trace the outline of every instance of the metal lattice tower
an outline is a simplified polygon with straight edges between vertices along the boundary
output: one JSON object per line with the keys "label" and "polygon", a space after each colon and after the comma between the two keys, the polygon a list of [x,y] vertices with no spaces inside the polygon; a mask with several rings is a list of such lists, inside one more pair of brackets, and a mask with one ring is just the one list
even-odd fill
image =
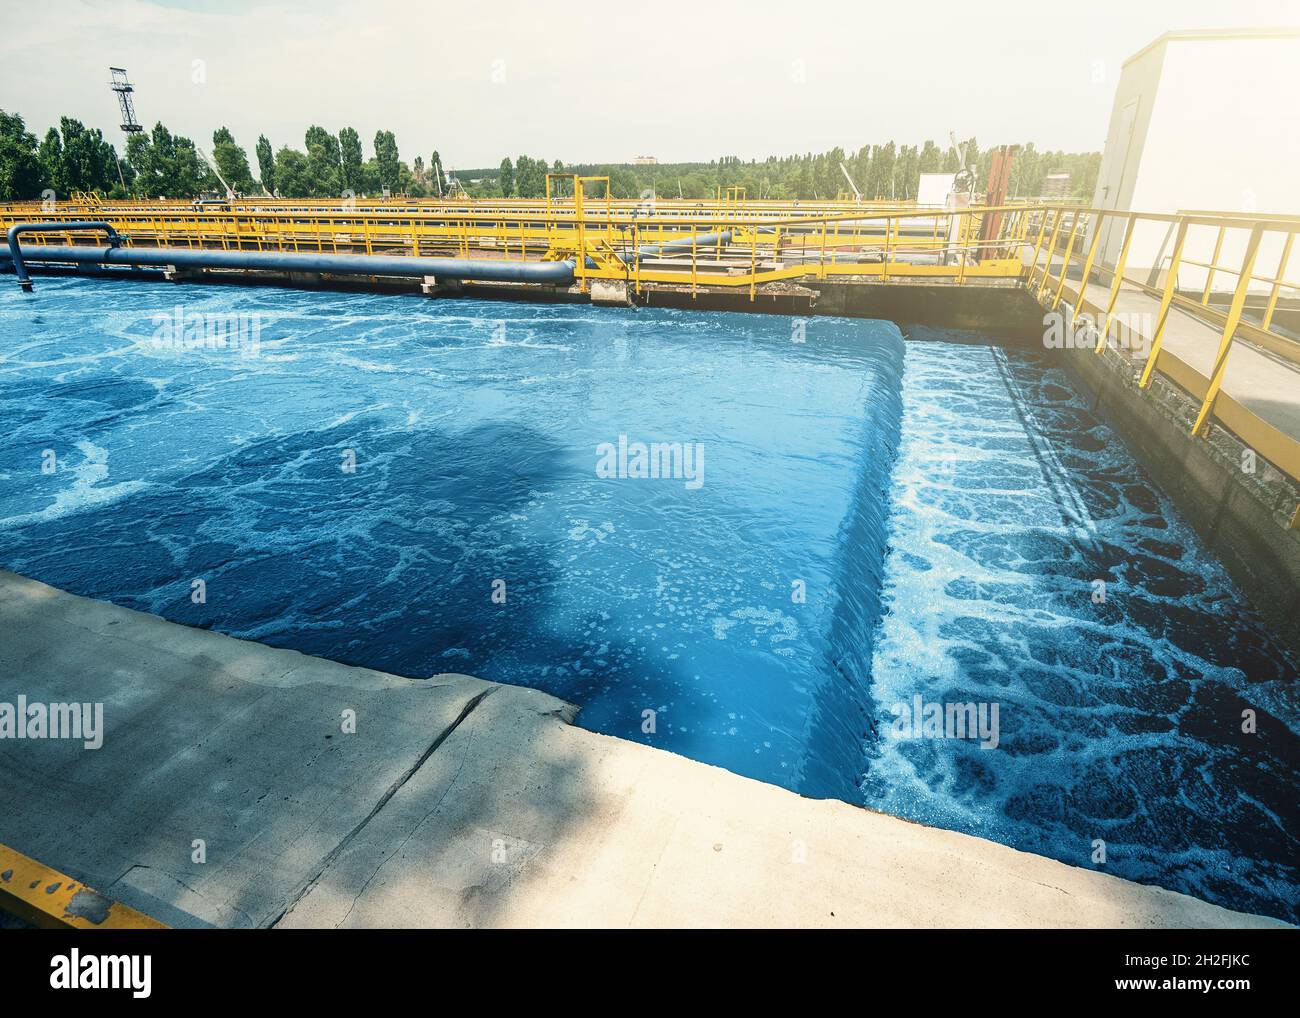
{"label": "metal lattice tower", "polygon": [[121,128],[127,135],[140,132],[144,129],[137,120],[131,95],[134,89],[127,77],[126,69],[115,67],[109,67],[112,75],[111,88],[117,95],[121,113]]}

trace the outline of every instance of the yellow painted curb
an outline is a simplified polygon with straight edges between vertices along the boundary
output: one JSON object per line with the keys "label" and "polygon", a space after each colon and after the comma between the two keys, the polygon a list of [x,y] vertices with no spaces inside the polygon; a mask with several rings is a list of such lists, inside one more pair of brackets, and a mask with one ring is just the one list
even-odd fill
{"label": "yellow painted curb", "polygon": [[0,908],[42,929],[166,929],[165,924],[116,901],[0,843]]}

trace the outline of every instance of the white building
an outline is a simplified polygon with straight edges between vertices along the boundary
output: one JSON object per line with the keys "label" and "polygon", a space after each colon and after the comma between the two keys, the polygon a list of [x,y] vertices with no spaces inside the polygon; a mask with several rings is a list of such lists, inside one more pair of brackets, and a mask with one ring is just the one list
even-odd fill
{"label": "white building", "polygon": [[[1122,67],[1093,203],[1098,208],[1170,213],[1192,211],[1300,214],[1300,29],[1170,31],[1128,59]],[[1173,247],[1173,225],[1148,223],[1138,226],[1129,250],[1126,276],[1158,284]],[[1182,259],[1210,262],[1219,231],[1211,227],[1190,227]],[[1124,237],[1123,220],[1105,220],[1098,259],[1113,267]],[[1259,252],[1255,273],[1268,276],[1277,269],[1282,243],[1280,235],[1265,236]],[[1218,263],[1235,267],[1242,261],[1248,230],[1226,232]],[[1179,271],[1180,289],[1203,287],[1206,269],[1184,264]],[[1227,273],[1215,275],[1214,290],[1232,289],[1237,278]]]}
{"label": "white building", "polygon": [[956,173],[921,173],[919,177],[916,204],[920,207],[946,208],[949,204],[949,196],[953,192]]}

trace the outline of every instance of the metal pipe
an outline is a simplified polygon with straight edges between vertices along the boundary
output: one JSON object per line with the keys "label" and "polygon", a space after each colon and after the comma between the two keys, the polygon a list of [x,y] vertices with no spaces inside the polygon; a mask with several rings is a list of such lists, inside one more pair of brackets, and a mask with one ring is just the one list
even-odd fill
{"label": "metal pipe", "polygon": [[[27,278],[24,261],[141,266],[145,265],[203,269],[244,269],[287,272],[312,272],[345,275],[367,275],[503,282],[521,282],[568,285],[574,280],[574,261],[534,262],[426,257],[348,255],[169,248],[66,246],[34,246],[22,251],[13,239],[14,231],[33,224],[22,224],[10,230],[10,250],[22,281]],[[32,288],[28,279],[23,289]]]}
{"label": "metal pipe", "polygon": [[25,291],[31,292],[33,286],[24,261],[24,255],[18,240],[19,236],[24,233],[43,232],[68,232],[74,230],[101,230],[107,233],[111,250],[120,248],[121,238],[113,226],[105,221],[70,221],[66,222],[39,222],[19,223],[10,227],[7,232],[7,242],[9,251],[20,286]]}
{"label": "metal pipe", "polygon": [[694,244],[705,245],[721,244],[725,245],[730,243],[733,235],[731,231],[724,231],[655,244],[641,245],[635,249],[635,256],[638,261],[649,257],[653,257],[666,253],[673,253],[691,250]]}

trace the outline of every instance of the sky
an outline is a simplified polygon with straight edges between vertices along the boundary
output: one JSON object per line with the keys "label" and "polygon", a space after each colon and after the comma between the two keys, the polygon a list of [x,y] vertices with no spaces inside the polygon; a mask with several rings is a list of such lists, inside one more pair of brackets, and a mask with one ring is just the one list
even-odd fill
{"label": "sky", "polygon": [[394,130],[404,160],[439,150],[448,169],[486,168],[521,153],[567,162],[629,162],[640,154],[667,161],[755,158],[875,143],[975,137],[981,147],[1032,140],[1040,149],[1101,150],[1121,62],[1160,35],[1172,29],[1300,25],[1300,0],[1101,0],[1069,5],[1005,0],[872,3],[868,0],[656,0],[652,4],[530,2],[503,0],[422,3],[376,0],[349,3],[149,2],[142,0],[0,0],[0,109],[19,113],[38,136],[65,114],[122,141],[115,98],[107,86],[110,65],[128,68],[141,123],[160,121],[206,148],[215,127],[227,125],[250,155],[259,133],[301,149],[306,126],[356,127],[369,156],[376,129]]}

